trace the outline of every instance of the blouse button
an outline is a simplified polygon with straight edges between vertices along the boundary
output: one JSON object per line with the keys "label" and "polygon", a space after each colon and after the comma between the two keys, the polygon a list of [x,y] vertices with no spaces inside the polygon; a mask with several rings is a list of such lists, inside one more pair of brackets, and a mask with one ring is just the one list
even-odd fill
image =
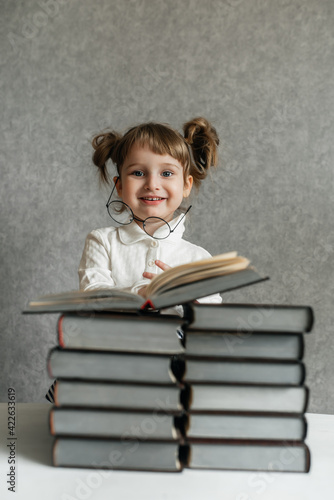
{"label": "blouse button", "polygon": [[151,261],[148,261],[148,266],[153,267],[155,263],[153,260],[149,260]]}
{"label": "blouse button", "polygon": [[158,241],[154,240],[151,244],[152,247],[158,247],[159,244]]}

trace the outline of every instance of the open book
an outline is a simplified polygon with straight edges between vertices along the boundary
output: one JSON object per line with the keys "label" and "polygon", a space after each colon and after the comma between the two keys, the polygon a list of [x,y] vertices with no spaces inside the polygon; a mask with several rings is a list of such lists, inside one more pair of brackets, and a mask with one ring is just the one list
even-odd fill
{"label": "open book", "polygon": [[50,312],[102,310],[124,310],[159,309],[189,302],[199,298],[217,293],[221,293],[267,279],[260,276],[254,268],[250,266],[249,260],[236,254],[238,252],[229,252],[206,259],[174,267],[154,277],[146,288],[146,296],[144,297],[115,287],[88,291],[75,291],[43,296],[29,303],[28,308],[23,312]]}

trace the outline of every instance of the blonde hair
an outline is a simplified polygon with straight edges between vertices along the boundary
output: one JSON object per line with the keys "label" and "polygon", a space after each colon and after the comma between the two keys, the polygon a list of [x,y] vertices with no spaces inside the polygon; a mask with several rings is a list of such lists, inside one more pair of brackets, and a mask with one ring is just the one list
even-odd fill
{"label": "blonde hair", "polygon": [[92,158],[94,164],[98,167],[101,180],[106,183],[111,183],[106,164],[110,158],[115,165],[120,176],[122,166],[133,145],[147,146],[153,153],[163,155],[167,154],[180,162],[184,169],[184,178],[192,174],[194,185],[198,188],[201,182],[205,178],[210,167],[217,166],[219,138],[214,127],[204,117],[196,117],[183,125],[184,136],[167,124],[150,122],[131,127],[124,135],[114,131],[107,131],[99,134],[93,138],[92,145],[95,151]]}

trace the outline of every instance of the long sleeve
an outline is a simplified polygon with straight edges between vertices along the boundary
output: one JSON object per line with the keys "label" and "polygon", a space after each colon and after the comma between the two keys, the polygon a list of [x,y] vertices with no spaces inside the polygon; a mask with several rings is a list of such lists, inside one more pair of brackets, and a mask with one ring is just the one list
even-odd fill
{"label": "long sleeve", "polygon": [[[116,287],[128,292],[137,293],[140,288],[148,284],[150,280],[144,278],[139,274],[136,278],[125,263],[122,264],[121,254],[125,255],[130,247],[125,247],[119,242],[116,243],[116,252],[113,252],[109,233],[102,230],[95,230],[90,233],[86,239],[78,271],[79,277],[79,286],[80,290],[89,290],[111,288]],[[132,256],[131,259],[134,259],[134,253],[138,259],[138,247],[137,252],[131,251]],[[117,283],[112,275],[116,273],[118,278]],[[120,270],[125,269],[124,273]]]}
{"label": "long sleeve", "polygon": [[112,277],[112,270],[110,264],[110,257],[108,253],[107,246],[103,240],[102,236],[97,231],[93,231],[87,236],[78,272],[79,276],[79,284],[80,290],[91,290],[101,288],[111,288],[115,287],[115,283]]}

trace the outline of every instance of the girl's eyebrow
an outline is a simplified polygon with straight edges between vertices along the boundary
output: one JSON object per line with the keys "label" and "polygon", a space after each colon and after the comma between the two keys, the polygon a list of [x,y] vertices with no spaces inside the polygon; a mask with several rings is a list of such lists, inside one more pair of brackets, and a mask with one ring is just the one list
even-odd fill
{"label": "girl's eyebrow", "polygon": [[[179,169],[180,169],[184,168],[180,165],[172,163],[162,163],[158,165],[164,167],[175,167]],[[125,169],[128,169],[135,166],[140,167],[145,167],[145,163],[135,162],[125,166]]]}
{"label": "girl's eyebrow", "polygon": [[127,170],[133,167],[141,168],[145,166],[145,165],[139,162],[135,162],[125,166],[124,169]]}
{"label": "girl's eyebrow", "polygon": [[173,166],[179,168],[179,169],[183,167],[182,166],[177,164],[171,163],[164,163],[160,165],[163,166]]}

